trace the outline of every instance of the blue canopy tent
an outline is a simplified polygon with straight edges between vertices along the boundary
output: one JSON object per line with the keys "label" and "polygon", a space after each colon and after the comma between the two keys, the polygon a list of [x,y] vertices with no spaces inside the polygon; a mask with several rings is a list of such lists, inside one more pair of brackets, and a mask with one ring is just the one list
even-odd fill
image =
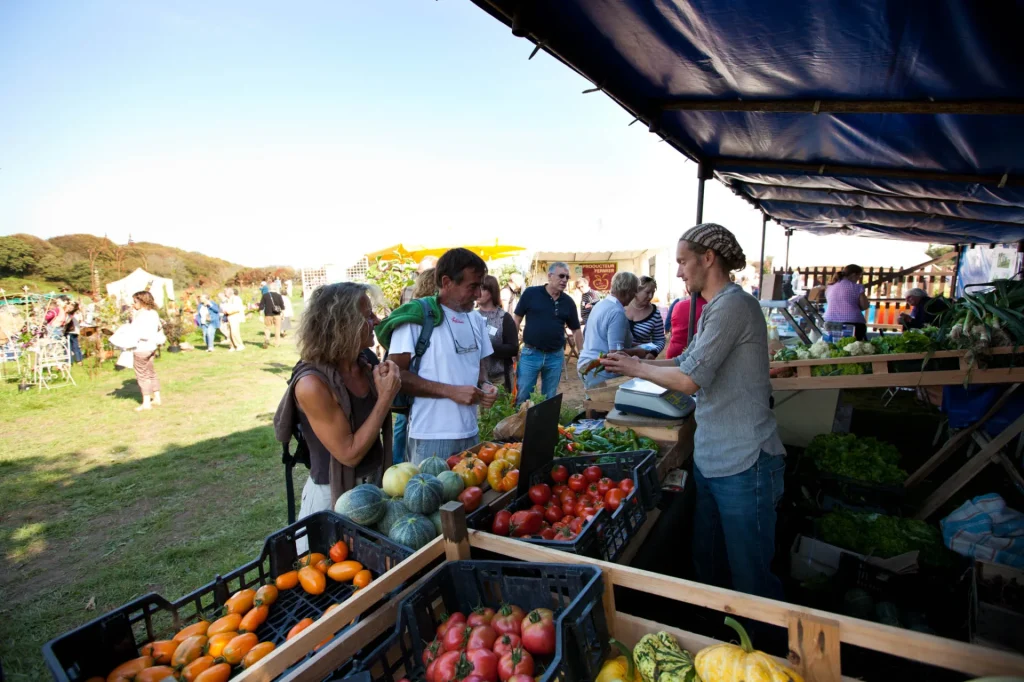
{"label": "blue canopy tent", "polygon": [[589,79],[595,87],[584,92],[603,92],[699,166],[697,222],[702,222],[704,181],[714,177],[761,210],[765,225],[769,219],[791,231],[872,236],[925,242],[989,244],[1024,241],[1024,38],[1024,1],[980,3],[969,0],[794,0],[788,3],[757,0],[472,0],[477,5],[536,45]]}

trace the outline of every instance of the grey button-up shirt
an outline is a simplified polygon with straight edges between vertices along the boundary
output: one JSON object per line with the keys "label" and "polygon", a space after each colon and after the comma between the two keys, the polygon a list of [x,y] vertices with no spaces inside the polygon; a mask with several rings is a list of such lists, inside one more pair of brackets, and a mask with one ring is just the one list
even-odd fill
{"label": "grey button-up shirt", "polygon": [[704,306],[693,343],[676,361],[681,371],[689,376],[700,388],[696,395],[694,459],[702,475],[709,478],[729,476],[743,472],[754,464],[762,451],[783,456],[785,449],[778,435],[775,418],[770,408],[771,389],[766,324],[758,301],[731,282]]}

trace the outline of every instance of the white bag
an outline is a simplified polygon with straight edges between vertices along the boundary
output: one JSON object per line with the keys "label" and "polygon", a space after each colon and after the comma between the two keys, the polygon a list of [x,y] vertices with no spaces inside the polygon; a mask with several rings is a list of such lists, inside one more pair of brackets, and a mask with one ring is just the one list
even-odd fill
{"label": "white bag", "polygon": [[127,368],[133,367],[134,364],[133,351],[125,350],[120,353],[116,363],[116,367]]}

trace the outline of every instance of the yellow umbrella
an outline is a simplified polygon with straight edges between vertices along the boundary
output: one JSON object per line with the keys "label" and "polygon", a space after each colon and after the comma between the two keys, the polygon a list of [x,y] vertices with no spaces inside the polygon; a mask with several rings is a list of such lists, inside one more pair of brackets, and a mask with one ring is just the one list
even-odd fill
{"label": "yellow umbrella", "polygon": [[449,249],[458,247],[465,248],[474,252],[486,261],[501,259],[524,251],[526,247],[500,244],[497,239],[493,245],[455,245],[438,247],[398,244],[367,254],[367,258],[372,261],[379,257],[387,259],[407,258],[417,262],[428,256],[439,257]]}

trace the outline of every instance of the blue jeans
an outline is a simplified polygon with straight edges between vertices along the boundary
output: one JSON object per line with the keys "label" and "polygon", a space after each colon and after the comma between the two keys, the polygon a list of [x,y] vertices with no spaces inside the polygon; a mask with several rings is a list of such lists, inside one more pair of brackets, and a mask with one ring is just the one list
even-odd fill
{"label": "blue jeans", "polygon": [[79,334],[74,333],[68,335],[70,346],[71,357],[73,362],[80,363],[83,361],[83,357],[79,341]]}
{"label": "blue jeans", "polygon": [[407,447],[408,419],[407,414],[396,412],[393,425],[393,464],[398,464],[406,461],[405,459]]}
{"label": "blue jeans", "polygon": [[203,335],[208,350],[213,350],[217,328],[212,325],[205,325],[203,328]]}
{"label": "blue jeans", "polygon": [[407,453],[409,461],[418,466],[426,459],[433,457],[445,459],[454,454],[467,450],[480,442],[478,436],[473,436],[468,438],[451,440],[416,439],[409,437]]}
{"label": "blue jeans", "polygon": [[523,345],[517,369],[517,405],[527,401],[534,390],[539,376],[541,380],[541,390],[547,400],[557,395],[564,361],[564,349],[547,352]]}
{"label": "blue jeans", "polygon": [[[771,455],[763,451],[754,465],[741,473],[726,477],[706,478],[694,467],[696,494],[693,545],[693,553],[697,580],[768,598],[783,599],[782,582],[770,571],[775,548],[776,505],[783,495],[785,463],[784,457]],[[731,586],[727,579],[731,573]]]}

